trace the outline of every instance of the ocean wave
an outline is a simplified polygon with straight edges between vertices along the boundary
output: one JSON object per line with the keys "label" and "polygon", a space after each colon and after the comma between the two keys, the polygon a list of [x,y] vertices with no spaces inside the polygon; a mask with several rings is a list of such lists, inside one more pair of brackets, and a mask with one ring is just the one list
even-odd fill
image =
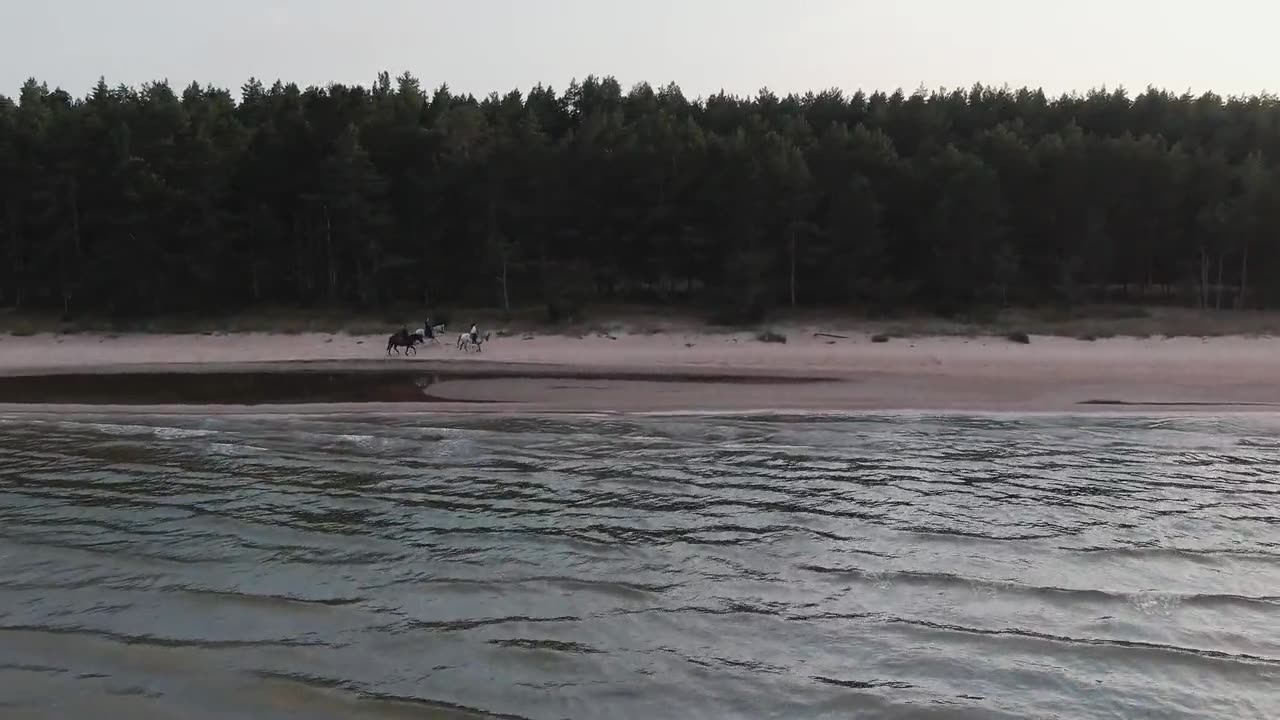
{"label": "ocean wave", "polygon": [[[1182,717],[1246,718],[1269,706],[1280,672],[1279,597],[1267,582],[1280,567],[1280,526],[1273,511],[1280,457],[1266,442],[1271,422],[1080,416],[905,414],[833,415],[457,417],[392,414],[212,418],[88,415],[0,425],[0,664],[67,669],[42,681],[101,674],[192,706],[209,699],[185,679],[156,689],[137,679],[166,676],[155,667],[226,673],[246,716],[281,717],[273,698],[347,715],[517,712],[532,718],[590,717],[601,707],[621,717],[842,716],[870,706],[889,719],[929,709],[938,717],[1046,717],[1072,707],[1074,717],[1105,717],[1135,707]],[[97,683],[78,683],[57,691],[92,703]]]}
{"label": "ocean wave", "polygon": [[836,568],[813,565],[801,565],[800,569],[818,574],[839,582],[862,581],[880,585],[935,586],[950,587],[996,594],[1009,594],[1038,596],[1046,600],[1058,599],[1068,603],[1085,602],[1116,603],[1130,606],[1145,612],[1165,612],[1183,606],[1202,606],[1207,607],[1241,605],[1280,612],[1280,596],[1252,596],[1224,593],[1188,593],[1149,591],[1129,591],[1037,585],[944,573],[903,570],[866,570],[852,567]]}

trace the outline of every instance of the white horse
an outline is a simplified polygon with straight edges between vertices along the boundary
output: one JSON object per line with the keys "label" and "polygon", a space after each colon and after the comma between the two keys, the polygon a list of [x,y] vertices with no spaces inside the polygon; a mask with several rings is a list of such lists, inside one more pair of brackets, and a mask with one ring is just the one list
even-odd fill
{"label": "white horse", "polygon": [[[439,344],[439,339],[444,333],[447,327],[443,324],[432,326],[432,334],[430,341]],[[426,329],[422,328],[414,331],[413,335],[419,338],[419,342],[424,344],[428,341]]]}
{"label": "white horse", "polygon": [[466,332],[459,335],[456,348],[462,351],[473,351],[478,353],[482,351],[481,345],[490,339],[490,333],[486,332],[478,336],[474,342],[473,341],[470,333]]}

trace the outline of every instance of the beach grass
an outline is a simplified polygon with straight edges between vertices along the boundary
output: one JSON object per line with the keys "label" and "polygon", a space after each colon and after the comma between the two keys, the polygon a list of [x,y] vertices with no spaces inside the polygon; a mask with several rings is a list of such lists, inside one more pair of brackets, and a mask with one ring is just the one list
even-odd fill
{"label": "beach grass", "polygon": [[[774,311],[763,324],[735,327],[710,324],[704,314],[695,311],[650,306],[612,305],[585,308],[574,323],[547,323],[544,308],[536,306],[518,308],[507,314],[494,309],[454,308],[434,312],[436,318],[445,317],[450,330],[463,329],[473,323],[507,333],[563,334],[567,336],[676,333],[725,334],[747,332],[758,335],[795,328],[858,335],[896,337],[1008,337],[1014,333],[1096,340],[1118,337],[1165,337],[1280,336],[1280,311],[1218,311],[1181,308],[1108,305],[987,310],[947,317],[914,312],[888,318],[858,309],[807,309]],[[367,312],[327,309],[270,308],[218,316],[168,315],[139,318],[88,316],[66,319],[55,313],[0,311],[0,335],[25,336],[40,334],[232,334],[257,333],[289,335],[315,333],[379,336],[404,326],[419,327],[428,313],[417,308],[396,308]]]}

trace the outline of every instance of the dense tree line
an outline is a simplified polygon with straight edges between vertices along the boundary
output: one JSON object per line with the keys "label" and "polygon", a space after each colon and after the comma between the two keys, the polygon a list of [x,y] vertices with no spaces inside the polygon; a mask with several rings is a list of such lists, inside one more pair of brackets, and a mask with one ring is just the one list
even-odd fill
{"label": "dense tree line", "polygon": [[1265,306],[1280,301],[1280,104],[1273,98],[1176,95],[1153,89],[1132,97],[1121,90],[1053,97],[1032,89],[877,93],[685,97],[677,87],[640,85],[625,92],[614,79],[589,78],[558,93],[546,87],[477,99],[382,74],[373,86],[310,88],[248,81],[238,100],[226,90],[192,85],[178,94],[165,82],[136,88],[99,85],[83,100],[31,80],[15,99],[0,97],[0,306],[92,313],[216,312],[265,305],[376,307],[394,303],[516,305],[617,301],[699,304],[750,316],[778,304],[953,308],[996,303],[1087,302],[1172,296],[1207,307]]}

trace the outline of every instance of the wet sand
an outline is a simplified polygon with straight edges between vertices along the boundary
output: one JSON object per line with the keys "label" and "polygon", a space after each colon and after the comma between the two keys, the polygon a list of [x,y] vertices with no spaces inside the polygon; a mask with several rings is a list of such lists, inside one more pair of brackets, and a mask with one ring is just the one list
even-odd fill
{"label": "wet sand", "polygon": [[873,344],[866,336],[819,337],[807,328],[786,328],[787,344],[762,343],[749,334],[664,334],[573,337],[549,335],[494,338],[480,355],[460,353],[450,343],[421,349],[415,357],[385,357],[385,338],[335,335],[183,335],[3,337],[0,341],[0,410],[120,410],[226,412],[255,411],[442,411],[637,412],[786,410],[1113,411],[1124,408],[1223,411],[1280,409],[1280,340],[1269,338],[1112,339],[1093,342],[1036,336],[1028,346],[997,338],[916,338]]}

